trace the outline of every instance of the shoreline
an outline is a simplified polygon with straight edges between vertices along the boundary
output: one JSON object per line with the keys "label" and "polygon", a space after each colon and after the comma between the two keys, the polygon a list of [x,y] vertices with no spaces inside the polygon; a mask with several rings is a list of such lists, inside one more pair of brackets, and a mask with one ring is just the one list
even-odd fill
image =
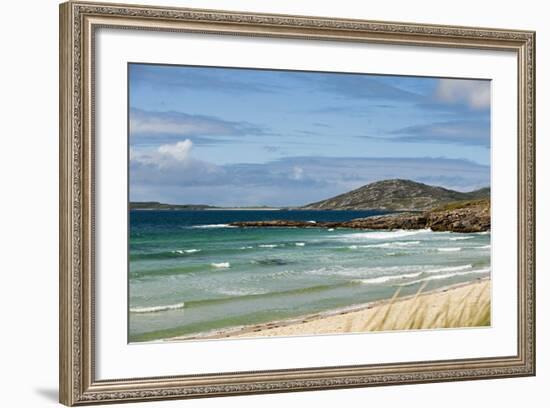
{"label": "shoreline", "polygon": [[[481,300],[490,304],[491,281],[490,276],[469,281],[437,288],[420,294],[374,301],[287,319],[249,325],[213,330],[205,332],[156,340],[163,342],[261,337],[284,336],[297,336],[344,333],[356,333],[385,330],[395,330],[433,328],[468,327],[478,327],[474,326],[463,325],[457,320],[458,326],[452,326],[448,327],[439,322],[442,308],[454,306],[459,306],[472,309],[472,300],[476,300],[477,304]],[[410,317],[411,309],[418,309],[420,304],[425,304],[426,316],[432,320],[435,325],[431,327],[399,327],[407,325],[416,326],[416,317],[414,323],[402,321]],[[445,324],[449,324],[447,309],[445,316]],[[389,327],[388,322],[392,323],[396,327]],[[461,311],[460,317],[464,316]]]}

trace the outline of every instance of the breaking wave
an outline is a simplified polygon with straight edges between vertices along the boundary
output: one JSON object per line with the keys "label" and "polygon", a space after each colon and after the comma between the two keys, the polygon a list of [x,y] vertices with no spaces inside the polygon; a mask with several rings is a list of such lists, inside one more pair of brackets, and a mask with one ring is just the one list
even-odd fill
{"label": "breaking wave", "polygon": [[230,263],[228,262],[222,262],[220,263],[211,263],[210,265],[215,268],[230,268]]}
{"label": "breaking wave", "polygon": [[482,274],[491,272],[488,266],[487,268],[483,268],[475,270],[466,271],[450,273],[440,275],[436,275],[430,276],[420,279],[397,285],[400,286],[410,286],[427,281],[446,279],[451,278],[457,276],[461,276],[471,274]]}
{"label": "breaking wave", "polygon": [[155,306],[145,307],[139,307],[131,308],[129,309],[131,313],[152,313],[165,311],[170,310],[175,310],[184,308],[184,302],[170,305]]}

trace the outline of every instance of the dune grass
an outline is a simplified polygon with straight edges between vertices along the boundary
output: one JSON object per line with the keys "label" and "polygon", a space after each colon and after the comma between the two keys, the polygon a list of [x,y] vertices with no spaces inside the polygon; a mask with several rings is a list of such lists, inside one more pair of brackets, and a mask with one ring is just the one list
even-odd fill
{"label": "dune grass", "polygon": [[490,281],[486,281],[473,287],[458,299],[447,296],[444,302],[435,304],[429,303],[429,297],[421,296],[424,286],[420,288],[411,301],[400,301],[398,289],[389,303],[382,307],[378,308],[366,321],[358,322],[351,320],[348,323],[345,331],[351,332],[423,329],[472,327],[491,326]]}

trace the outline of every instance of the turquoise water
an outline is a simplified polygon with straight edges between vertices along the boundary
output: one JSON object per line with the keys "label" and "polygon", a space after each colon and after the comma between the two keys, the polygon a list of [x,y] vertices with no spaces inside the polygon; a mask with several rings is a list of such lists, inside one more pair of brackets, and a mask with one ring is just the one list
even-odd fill
{"label": "turquoise water", "polygon": [[133,342],[158,339],[293,317],[388,298],[400,287],[402,295],[416,292],[421,285],[426,284],[426,290],[472,280],[490,275],[490,233],[462,234],[424,230],[412,231],[377,231],[344,229],[252,228],[234,228],[228,226],[229,221],[287,219],[310,221],[342,221],[381,213],[369,211],[210,211],[130,211],[129,291],[129,340]]}

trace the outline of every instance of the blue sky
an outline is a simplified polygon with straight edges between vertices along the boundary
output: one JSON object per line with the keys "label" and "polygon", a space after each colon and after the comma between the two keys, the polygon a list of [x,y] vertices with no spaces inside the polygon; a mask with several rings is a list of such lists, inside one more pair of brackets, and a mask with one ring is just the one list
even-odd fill
{"label": "blue sky", "polygon": [[300,205],[330,197],[378,180],[393,178],[404,178],[463,191],[489,186],[490,176],[490,81],[475,80],[264,70],[129,64],[130,113],[130,200],[135,201],[153,201],[231,206],[271,205],[275,206]]}

